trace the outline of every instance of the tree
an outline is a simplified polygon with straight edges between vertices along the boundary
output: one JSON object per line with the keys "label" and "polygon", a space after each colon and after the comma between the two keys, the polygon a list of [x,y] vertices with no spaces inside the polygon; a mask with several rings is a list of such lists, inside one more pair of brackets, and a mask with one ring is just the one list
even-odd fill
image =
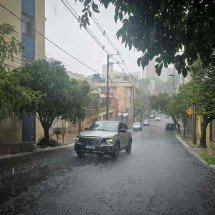
{"label": "tree", "polygon": [[[39,104],[35,107],[34,111],[40,122],[44,130],[44,135],[43,142],[46,143],[49,139],[49,130],[53,122],[56,117],[61,117],[62,119],[69,120],[75,122],[80,119],[84,119],[85,115],[85,108],[88,103],[90,87],[88,83],[84,81],[78,81],[74,79],[70,79],[66,72],[66,70],[60,62],[56,61],[51,62],[44,60],[39,60],[26,65],[21,71],[26,73],[28,78],[23,79],[22,85],[42,94]],[[26,105],[25,109],[29,108],[29,112],[31,112],[32,108]]]}
{"label": "tree", "polygon": [[168,110],[168,105],[171,95],[165,92],[164,93],[160,93],[156,95],[151,95],[150,100],[150,104],[152,109],[167,114]]}
{"label": "tree", "polygon": [[149,99],[149,94],[147,93],[143,93],[139,95],[137,95],[137,97],[135,99],[134,109],[134,113],[135,117],[139,116],[139,121],[142,122],[143,117],[147,117],[145,116],[150,112]]}
{"label": "tree", "polygon": [[138,85],[138,88],[136,88],[136,95],[134,107],[134,113],[135,117],[139,116],[140,117],[139,121],[141,122],[143,117],[147,117],[145,116],[150,112],[149,95],[150,95],[148,89],[150,82],[148,79],[142,79],[140,80],[136,80],[136,84]]}
{"label": "tree", "polygon": [[150,102],[152,109],[157,110],[155,111],[160,111],[163,113],[172,117],[175,127],[180,132],[181,132],[180,128],[181,126],[179,122],[180,119],[182,119],[184,123],[186,115],[186,112],[185,112],[187,108],[186,97],[181,93],[175,94],[171,94],[164,92],[166,93],[161,93],[157,95],[152,95],[150,98]]}
{"label": "tree", "polygon": [[[198,60],[191,66],[191,74],[192,80],[189,82],[181,86],[178,93],[176,97],[178,105],[172,103],[172,111],[177,113],[178,109],[181,105],[182,110],[189,107],[194,106],[196,107],[196,114],[203,117],[203,121],[201,127],[201,132],[200,143],[199,147],[206,148],[206,129],[208,125],[211,121],[215,119],[215,67],[211,65],[205,68],[200,60]],[[183,120],[183,112],[181,112],[180,116]]]}
{"label": "tree", "polygon": [[[115,7],[115,21],[122,21],[123,25],[117,32],[117,37],[121,39],[123,43],[131,49],[134,47],[136,50],[142,52],[144,55],[137,60],[138,65],[142,65],[144,67],[155,57],[157,62],[156,69],[157,73],[160,74],[162,68],[167,66],[172,63],[174,64],[179,74],[186,75],[190,65],[197,60],[198,56],[199,56],[204,66],[207,66],[214,61],[213,55],[215,47],[215,27],[215,21],[214,17],[215,9],[215,1],[189,0],[180,1],[134,0],[99,0],[99,3],[106,8],[112,3]],[[84,27],[89,25],[89,19],[92,15],[92,11],[98,13],[99,9],[94,0],[78,0],[85,3],[84,4],[83,14],[80,20]]]}
{"label": "tree", "polygon": [[19,54],[21,50],[21,45],[16,39],[13,35],[15,32],[13,27],[7,24],[1,24],[0,27],[0,119],[4,119],[10,117],[15,113],[20,117],[20,107],[34,102],[36,104],[39,96],[38,94],[27,88],[20,85],[20,83],[23,73],[16,74],[16,72],[9,69],[9,63],[13,62],[15,55]]}
{"label": "tree", "polygon": [[211,121],[215,119],[215,67],[211,65],[206,68],[204,68],[202,62],[198,60],[193,64],[192,69],[192,81],[185,85],[185,86],[181,91],[185,96],[186,94],[187,102],[187,103],[193,106],[194,105],[196,106],[196,110],[197,114],[203,117],[203,120],[201,128],[200,147],[206,148],[206,129],[208,125]]}
{"label": "tree", "polygon": [[167,108],[167,114],[171,116],[173,120],[175,127],[177,127],[178,132],[181,132],[180,128],[181,126],[179,122],[181,118],[184,126],[184,137],[185,135],[185,126],[186,114],[186,110],[189,106],[187,104],[186,98],[185,94],[181,93],[177,93],[179,94],[172,94],[168,103]]}

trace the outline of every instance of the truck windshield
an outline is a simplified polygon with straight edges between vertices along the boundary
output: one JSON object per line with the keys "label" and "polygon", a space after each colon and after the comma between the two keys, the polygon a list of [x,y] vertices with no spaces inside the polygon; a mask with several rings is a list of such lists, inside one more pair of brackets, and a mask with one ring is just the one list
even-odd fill
{"label": "truck windshield", "polygon": [[107,131],[114,132],[118,132],[118,122],[108,121],[98,121],[96,122],[90,126],[88,130],[95,130],[99,131],[97,130]]}

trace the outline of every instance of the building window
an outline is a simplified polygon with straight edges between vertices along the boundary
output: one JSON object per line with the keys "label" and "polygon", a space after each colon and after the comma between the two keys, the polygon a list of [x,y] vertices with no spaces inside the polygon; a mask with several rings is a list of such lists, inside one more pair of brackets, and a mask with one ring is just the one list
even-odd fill
{"label": "building window", "polygon": [[108,93],[107,92],[106,87],[102,87],[101,89],[101,93],[104,94]]}
{"label": "building window", "polygon": [[129,81],[129,76],[123,76],[123,81]]}
{"label": "building window", "polygon": [[23,19],[22,26],[22,33],[33,37],[34,35],[35,37],[35,33],[34,29],[35,23],[34,18],[24,13],[22,13],[22,21]]}

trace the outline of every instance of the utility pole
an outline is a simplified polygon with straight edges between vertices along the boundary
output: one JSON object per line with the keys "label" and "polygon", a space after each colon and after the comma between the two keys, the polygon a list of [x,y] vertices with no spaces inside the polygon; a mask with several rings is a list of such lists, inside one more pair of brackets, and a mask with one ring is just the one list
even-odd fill
{"label": "utility pole", "polygon": [[[109,65],[110,65],[109,61],[110,57],[112,57],[114,55],[122,55],[118,53],[116,54],[107,54],[107,87],[106,102],[106,120],[110,119],[109,118]],[[119,63],[120,62],[116,63],[119,64]]]}
{"label": "utility pole", "polygon": [[106,101],[106,120],[110,119],[109,118],[109,60],[110,56],[108,53],[107,58],[107,80],[106,78],[107,82],[107,86]]}
{"label": "utility pole", "polygon": [[193,136],[192,140],[193,144],[196,144],[197,143],[196,138],[196,105],[194,105],[193,108]]}
{"label": "utility pole", "polygon": [[134,117],[135,107],[135,97],[134,99],[135,93],[135,85],[133,83],[133,93],[132,91],[133,97],[133,102],[132,100],[133,104],[133,119],[134,121]]}

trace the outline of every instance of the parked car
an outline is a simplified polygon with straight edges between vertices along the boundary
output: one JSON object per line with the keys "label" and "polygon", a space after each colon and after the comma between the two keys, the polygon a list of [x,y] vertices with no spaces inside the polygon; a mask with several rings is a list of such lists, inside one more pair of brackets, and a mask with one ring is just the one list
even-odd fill
{"label": "parked car", "polygon": [[132,125],[132,130],[135,131],[141,131],[142,130],[142,126],[140,122],[134,122],[133,127]]}
{"label": "parked car", "polygon": [[144,120],[142,124],[144,125],[142,126],[149,126],[149,120]]}
{"label": "parked car", "polygon": [[155,119],[155,115],[154,114],[150,114],[149,117],[151,119]]}
{"label": "parked car", "polygon": [[172,123],[167,123],[165,127],[165,130],[174,130],[175,128],[174,129],[174,124]]}
{"label": "parked car", "polygon": [[89,128],[84,131],[80,132],[76,139],[74,148],[78,156],[80,157],[84,156],[85,153],[90,153],[97,154],[100,156],[106,155],[110,155],[113,158],[117,158],[118,155],[120,151],[121,150],[125,149],[127,153],[131,153],[132,143],[132,136],[130,131],[125,123],[117,121],[98,121],[94,123],[93,123]]}
{"label": "parked car", "polygon": [[156,121],[161,121],[161,118],[160,117],[156,117],[155,120]]}

